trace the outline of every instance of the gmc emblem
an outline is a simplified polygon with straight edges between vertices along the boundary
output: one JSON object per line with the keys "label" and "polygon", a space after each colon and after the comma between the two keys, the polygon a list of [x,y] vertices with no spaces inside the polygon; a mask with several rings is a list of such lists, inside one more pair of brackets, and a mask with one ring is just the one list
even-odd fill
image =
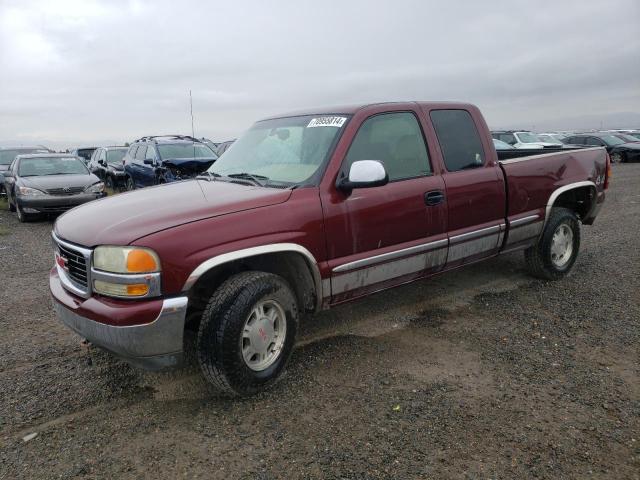
{"label": "gmc emblem", "polygon": [[63,270],[68,271],[68,267],[67,266],[68,260],[60,255],[61,254],[56,253],[55,258],[56,264],[62,268]]}

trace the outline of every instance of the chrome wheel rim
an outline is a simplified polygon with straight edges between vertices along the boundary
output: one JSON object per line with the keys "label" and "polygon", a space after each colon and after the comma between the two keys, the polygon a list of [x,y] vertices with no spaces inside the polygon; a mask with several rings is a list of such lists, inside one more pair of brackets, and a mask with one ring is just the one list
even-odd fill
{"label": "chrome wheel rim", "polygon": [[274,300],[269,299],[259,301],[250,312],[244,325],[241,341],[242,356],[248,368],[255,371],[265,370],[275,363],[282,353],[286,336],[286,315],[282,306]]}
{"label": "chrome wheel rim", "polygon": [[621,163],[621,159],[622,159],[621,155],[618,153],[614,153],[611,158],[613,164],[614,163]]}
{"label": "chrome wheel rim", "polygon": [[566,265],[569,261],[573,252],[573,230],[566,224],[560,224],[557,228],[553,235],[551,246],[551,261],[556,267],[560,268]]}

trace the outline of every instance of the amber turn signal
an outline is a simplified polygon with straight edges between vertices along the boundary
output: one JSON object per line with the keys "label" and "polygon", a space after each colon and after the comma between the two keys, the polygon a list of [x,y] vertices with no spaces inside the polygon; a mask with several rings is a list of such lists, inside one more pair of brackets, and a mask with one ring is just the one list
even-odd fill
{"label": "amber turn signal", "polygon": [[145,250],[139,249],[132,249],[127,256],[127,271],[133,273],[140,273],[156,271],[158,267],[156,260],[152,254]]}

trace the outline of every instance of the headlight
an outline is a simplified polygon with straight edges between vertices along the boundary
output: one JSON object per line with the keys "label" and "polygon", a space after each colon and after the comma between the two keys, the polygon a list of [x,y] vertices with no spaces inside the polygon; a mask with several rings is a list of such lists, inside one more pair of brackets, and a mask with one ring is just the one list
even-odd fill
{"label": "headlight", "polygon": [[94,251],[92,274],[94,291],[103,295],[122,298],[133,297],[154,297],[161,295],[160,284],[160,261],[156,253],[150,249],[138,247],[98,246]]}
{"label": "headlight", "polygon": [[105,187],[103,182],[99,182],[86,188],[84,192],[91,193],[95,193],[95,194],[104,192]]}
{"label": "headlight", "polygon": [[94,268],[108,272],[115,273],[150,273],[161,271],[160,261],[156,253],[147,248],[133,247],[99,246],[94,250],[93,257],[93,264]]}
{"label": "headlight", "polygon": [[20,186],[17,191],[18,195],[25,196],[38,196],[45,195],[45,193],[37,189],[32,188],[28,187]]}

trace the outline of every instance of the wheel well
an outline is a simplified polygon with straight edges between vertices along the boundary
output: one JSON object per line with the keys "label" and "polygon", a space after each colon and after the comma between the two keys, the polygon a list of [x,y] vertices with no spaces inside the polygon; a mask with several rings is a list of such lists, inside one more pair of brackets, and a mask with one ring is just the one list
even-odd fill
{"label": "wheel well", "polygon": [[560,207],[567,208],[575,212],[581,221],[586,218],[592,208],[596,198],[594,188],[590,186],[583,186],[563,192],[553,203],[553,207]]}
{"label": "wheel well", "polygon": [[200,319],[200,315],[206,306],[212,294],[226,279],[235,274],[246,271],[261,271],[275,274],[282,277],[288,282],[295,294],[301,311],[314,311],[317,297],[321,293],[316,291],[313,275],[307,262],[301,254],[294,252],[276,252],[266,254],[251,256],[217,266],[204,273],[189,290],[189,306],[187,314],[187,328],[196,329]]}

